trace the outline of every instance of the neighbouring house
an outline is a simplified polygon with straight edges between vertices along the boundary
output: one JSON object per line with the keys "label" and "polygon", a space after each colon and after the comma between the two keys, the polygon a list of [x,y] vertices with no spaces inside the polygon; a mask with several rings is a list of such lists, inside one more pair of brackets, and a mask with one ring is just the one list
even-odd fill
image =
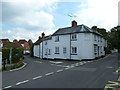
{"label": "neighbouring house", "polygon": [[21,45],[22,45],[22,46],[24,50],[24,54],[29,54],[30,52],[30,47],[28,42],[24,39],[20,39],[18,43]]}
{"label": "neighbouring house", "polygon": [[7,48],[11,47],[16,48],[22,48],[22,47],[19,43],[14,41],[12,42],[9,41],[9,39],[0,39],[0,40],[2,43],[2,48]]}
{"label": "neighbouring house", "polygon": [[24,54],[29,53],[30,53],[30,47],[33,45],[32,40],[28,40],[28,42],[24,39],[22,39],[18,41],[15,39],[14,38],[13,42],[10,42],[9,39],[0,39],[0,44],[1,42],[0,46],[1,44],[2,48],[14,47],[15,48],[23,48],[24,50]]}
{"label": "neighbouring house", "polygon": [[45,37],[45,36],[40,39],[40,42],[34,45],[34,56],[39,58],[46,59],[62,59],[75,60],[90,59],[94,59],[105,55],[105,47],[107,47],[107,42],[100,33],[99,33],[94,29],[97,27],[90,28],[85,25],[77,25],[77,23],[74,19],[74,21],[72,21],[72,26],[70,27],[61,28],[56,31],[56,32],[49,36]]}
{"label": "neighbouring house", "polygon": [[29,47],[32,47],[33,45],[33,43],[31,39],[28,40]]}
{"label": "neighbouring house", "polygon": [[1,38],[0,41],[0,48],[2,48],[3,44]]}
{"label": "neighbouring house", "polygon": [[[40,47],[41,39],[43,39],[39,36],[38,40],[34,43],[33,52],[34,50],[33,56],[36,57],[40,57]],[[42,53],[42,52],[41,51],[41,53]]]}

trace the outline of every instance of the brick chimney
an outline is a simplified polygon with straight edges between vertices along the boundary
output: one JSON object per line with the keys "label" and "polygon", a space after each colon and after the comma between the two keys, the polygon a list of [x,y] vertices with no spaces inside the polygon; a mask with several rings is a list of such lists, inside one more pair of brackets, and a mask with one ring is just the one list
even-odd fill
{"label": "brick chimney", "polygon": [[74,19],[72,22],[72,27],[76,27],[77,25],[77,23]]}
{"label": "brick chimney", "polygon": [[45,36],[44,31],[42,34],[42,38],[46,37]]}
{"label": "brick chimney", "polygon": [[18,43],[18,42],[15,38],[13,41],[14,43]]}
{"label": "brick chimney", "polygon": [[97,31],[97,26],[92,26],[91,29],[95,31]]}

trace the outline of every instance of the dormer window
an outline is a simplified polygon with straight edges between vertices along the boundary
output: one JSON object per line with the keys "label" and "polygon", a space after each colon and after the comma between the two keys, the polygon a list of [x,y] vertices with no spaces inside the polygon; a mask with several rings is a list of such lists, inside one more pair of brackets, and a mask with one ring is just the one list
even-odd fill
{"label": "dormer window", "polygon": [[75,41],[76,39],[77,41],[77,34],[72,34],[71,36],[71,40]]}
{"label": "dormer window", "polygon": [[59,40],[59,36],[55,36],[55,42],[58,42]]}

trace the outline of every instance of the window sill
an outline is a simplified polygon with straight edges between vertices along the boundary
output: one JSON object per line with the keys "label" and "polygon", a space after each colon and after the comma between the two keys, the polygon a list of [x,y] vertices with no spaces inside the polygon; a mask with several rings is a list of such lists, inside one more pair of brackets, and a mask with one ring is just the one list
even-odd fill
{"label": "window sill", "polygon": [[71,39],[71,41],[77,41],[77,39]]}
{"label": "window sill", "polygon": [[73,54],[73,53],[70,55],[78,55],[75,53]]}
{"label": "window sill", "polygon": [[54,53],[57,54],[61,54],[59,53]]}
{"label": "window sill", "polygon": [[56,41],[54,42],[58,42],[60,41]]}

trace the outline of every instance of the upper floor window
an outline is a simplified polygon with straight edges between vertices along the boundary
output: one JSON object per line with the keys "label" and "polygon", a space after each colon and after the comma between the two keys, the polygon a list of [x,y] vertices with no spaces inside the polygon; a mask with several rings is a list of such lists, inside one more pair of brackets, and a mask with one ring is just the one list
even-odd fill
{"label": "upper floor window", "polygon": [[55,47],[55,54],[59,54],[59,47]]}
{"label": "upper floor window", "polygon": [[48,55],[50,55],[51,54],[51,50],[49,48],[48,50]]}
{"label": "upper floor window", "polygon": [[100,38],[98,35],[98,43]]}
{"label": "upper floor window", "polygon": [[94,44],[94,53],[98,52],[97,51],[97,46],[98,45]]}
{"label": "upper floor window", "polygon": [[49,54],[47,53],[48,49],[46,47],[45,51],[45,55]]}
{"label": "upper floor window", "polygon": [[59,40],[59,36],[55,36],[55,42],[58,42]]}
{"label": "upper floor window", "polygon": [[72,54],[77,54],[77,47],[72,47]]}
{"label": "upper floor window", "polygon": [[100,39],[101,43],[102,41],[102,36]]}
{"label": "upper floor window", "polygon": [[77,34],[72,34],[71,36],[71,40],[77,40]]}
{"label": "upper floor window", "polygon": [[63,53],[65,54],[67,49],[66,48],[65,46],[63,49]]}

